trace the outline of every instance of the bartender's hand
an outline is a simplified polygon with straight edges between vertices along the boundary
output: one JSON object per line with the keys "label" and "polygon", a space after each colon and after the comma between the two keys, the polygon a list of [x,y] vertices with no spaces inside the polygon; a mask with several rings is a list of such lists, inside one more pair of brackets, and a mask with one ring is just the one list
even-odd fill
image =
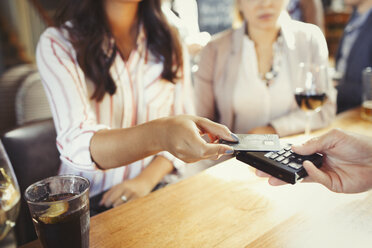
{"label": "bartender's hand", "polygon": [[[292,150],[296,153],[304,155],[309,155],[318,152],[324,154],[323,165],[319,170],[314,164],[309,161],[305,161],[303,165],[309,176],[304,179],[305,182],[317,182],[325,186],[332,191],[343,193],[356,193],[366,191],[372,188],[372,138],[335,129],[317,138],[314,138],[302,145],[298,146],[293,146]],[[269,175],[269,183],[273,185],[280,185],[285,183]],[[268,176],[268,175],[257,170],[257,175],[262,176]]]}
{"label": "bartender's hand", "polygon": [[[218,159],[220,156],[233,153],[233,149],[229,146],[217,143],[218,139],[221,138],[230,141],[237,141],[238,139],[226,126],[213,122],[205,118],[187,115],[170,117],[159,120],[162,127],[159,129],[162,134],[158,137],[162,137],[161,143],[164,150],[168,151],[175,156],[184,161],[189,163],[205,159]],[[201,136],[205,134],[208,134],[212,141],[212,143],[207,143]]]}

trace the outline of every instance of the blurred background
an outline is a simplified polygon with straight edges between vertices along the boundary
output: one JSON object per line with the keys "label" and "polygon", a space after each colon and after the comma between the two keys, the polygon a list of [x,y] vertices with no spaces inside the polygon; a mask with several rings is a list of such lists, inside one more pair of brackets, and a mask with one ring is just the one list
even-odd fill
{"label": "blurred background", "polygon": [[[35,50],[40,35],[46,27],[53,24],[53,16],[62,0],[0,0],[0,129],[0,133],[21,124],[40,119],[50,118],[51,116],[35,65]],[[164,12],[168,18],[179,30],[182,37],[187,44],[192,55],[196,55],[205,44],[209,41],[211,36],[232,26],[233,20],[233,8],[234,0],[164,0]],[[325,28],[325,33],[330,53],[331,64],[344,29],[352,10],[345,6],[342,0],[323,0]]]}

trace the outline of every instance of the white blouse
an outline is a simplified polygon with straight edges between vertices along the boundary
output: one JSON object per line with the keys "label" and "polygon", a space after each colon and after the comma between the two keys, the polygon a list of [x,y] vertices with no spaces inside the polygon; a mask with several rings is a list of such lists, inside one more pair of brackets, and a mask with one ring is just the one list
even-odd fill
{"label": "white blouse", "polygon": [[[117,87],[115,95],[106,94],[100,103],[90,98],[95,88],[94,84],[86,77],[77,62],[75,50],[69,41],[67,31],[49,27],[40,38],[37,50],[37,64],[50,105],[57,133],[57,145],[62,163],[58,174],[75,174],[83,176],[89,179],[91,183],[91,196],[106,190],[119,183],[137,176],[154,158],[154,155],[135,162],[129,165],[103,171],[98,168],[92,160],[89,148],[91,138],[97,130],[115,128],[128,128],[155,119],[167,116],[181,114],[194,114],[191,79],[189,73],[184,73],[183,77],[175,84],[161,79],[163,64],[155,58],[147,48],[144,32],[141,31],[137,41],[137,49],[132,52],[127,62],[125,62],[118,51],[115,55],[114,61],[110,69],[110,73]],[[175,167],[183,163],[167,152],[162,152],[161,155],[172,161]],[[184,51],[184,72],[189,72],[188,56]]]}
{"label": "white blouse", "polygon": [[[280,18],[282,45],[282,59],[279,69],[273,68],[279,73],[269,88],[265,88],[258,75],[257,58],[253,44],[245,36],[245,26],[235,29],[231,29],[216,35],[213,39],[201,52],[198,70],[195,74],[196,107],[199,115],[224,124],[233,131],[237,133],[243,133],[254,127],[271,124],[281,137],[304,131],[307,119],[304,111],[300,110],[295,101],[293,93],[296,86],[299,63],[312,63],[326,66],[328,62],[328,53],[326,41],[320,29],[314,25],[291,20],[287,13],[283,12]],[[311,129],[318,129],[330,124],[335,116],[336,104],[336,92],[334,88],[330,87],[327,101],[320,112],[312,116]]]}
{"label": "white blouse", "polygon": [[260,78],[257,61],[257,57],[254,42],[245,35],[243,40],[242,49],[242,62],[239,67],[237,80],[233,94],[233,109],[235,113],[235,121],[233,130],[238,133],[246,133],[256,127],[268,125],[273,120],[286,115],[292,111],[292,104],[296,104],[290,82],[288,67],[289,63],[287,57],[283,54],[276,54],[273,56],[281,56],[280,69],[277,76],[268,88],[264,81]]}

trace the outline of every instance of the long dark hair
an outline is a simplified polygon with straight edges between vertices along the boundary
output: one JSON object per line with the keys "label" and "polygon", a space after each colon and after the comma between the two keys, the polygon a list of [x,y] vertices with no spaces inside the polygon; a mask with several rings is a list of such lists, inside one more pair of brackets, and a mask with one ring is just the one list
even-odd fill
{"label": "long dark hair", "polygon": [[[103,0],[64,0],[60,9],[56,14],[55,23],[56,27],[68,29],[71,43],[76,51],[78,64],[86,75],[95,85],[95,90],[91,98],[101,101],[106,93],[113,94],[116,92],[116,85],[110,75],[109,70],[114,60],[116,52],[113,52],[108,58],[102,47],[105,37],[110,34],[105,15]],[[178,37],[177,31],[169,25],[161,10],[161,0],[145,0],[139,3],[138,13],[139,21],[143,24],[147,39],[147,45],[152,54],[159,60],[163,62],[162,78],[167,80],[173,82],[179,77],[183,67],[182,50],[181,44]],[[72,25],[65,25],[68,21]],[[116,51],[116,45],[113,50]]]}

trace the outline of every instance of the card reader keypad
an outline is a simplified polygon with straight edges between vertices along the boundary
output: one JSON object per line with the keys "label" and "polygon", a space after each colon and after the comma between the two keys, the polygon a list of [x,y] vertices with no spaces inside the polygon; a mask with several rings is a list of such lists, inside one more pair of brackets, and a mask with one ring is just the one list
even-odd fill
{"label": "card reader keypad", "polygon": [[299,169],[302,167],[302,163],[306,160],[308,160],[312,161],[313,155],[307,156],[298,155],[291,150],[291,145],[288,145],[281,150],[276,152],[269,152],[264,155],[266,157],[272,160],[279,162],[284,165],[288,166],[295,169]]}
{"label": "card reader keypad", "polygon": [[322,154],[316,153],[311,155],[305,156],[294,153],[291,149],[291,145],[287,144],[286,143],[285,147],[278,151],[270,151],[272,152],[265,151],[255,152],[257,151],[243,152],[237,152],[236,155],[237,160],[241,161],[262,171],[281,180],[289,183],[294,184],[299,180],[307,176],[307,172],[302,165],[305,160],[311,161],[316,167],[320,168],[322,164],[323,156]]}

